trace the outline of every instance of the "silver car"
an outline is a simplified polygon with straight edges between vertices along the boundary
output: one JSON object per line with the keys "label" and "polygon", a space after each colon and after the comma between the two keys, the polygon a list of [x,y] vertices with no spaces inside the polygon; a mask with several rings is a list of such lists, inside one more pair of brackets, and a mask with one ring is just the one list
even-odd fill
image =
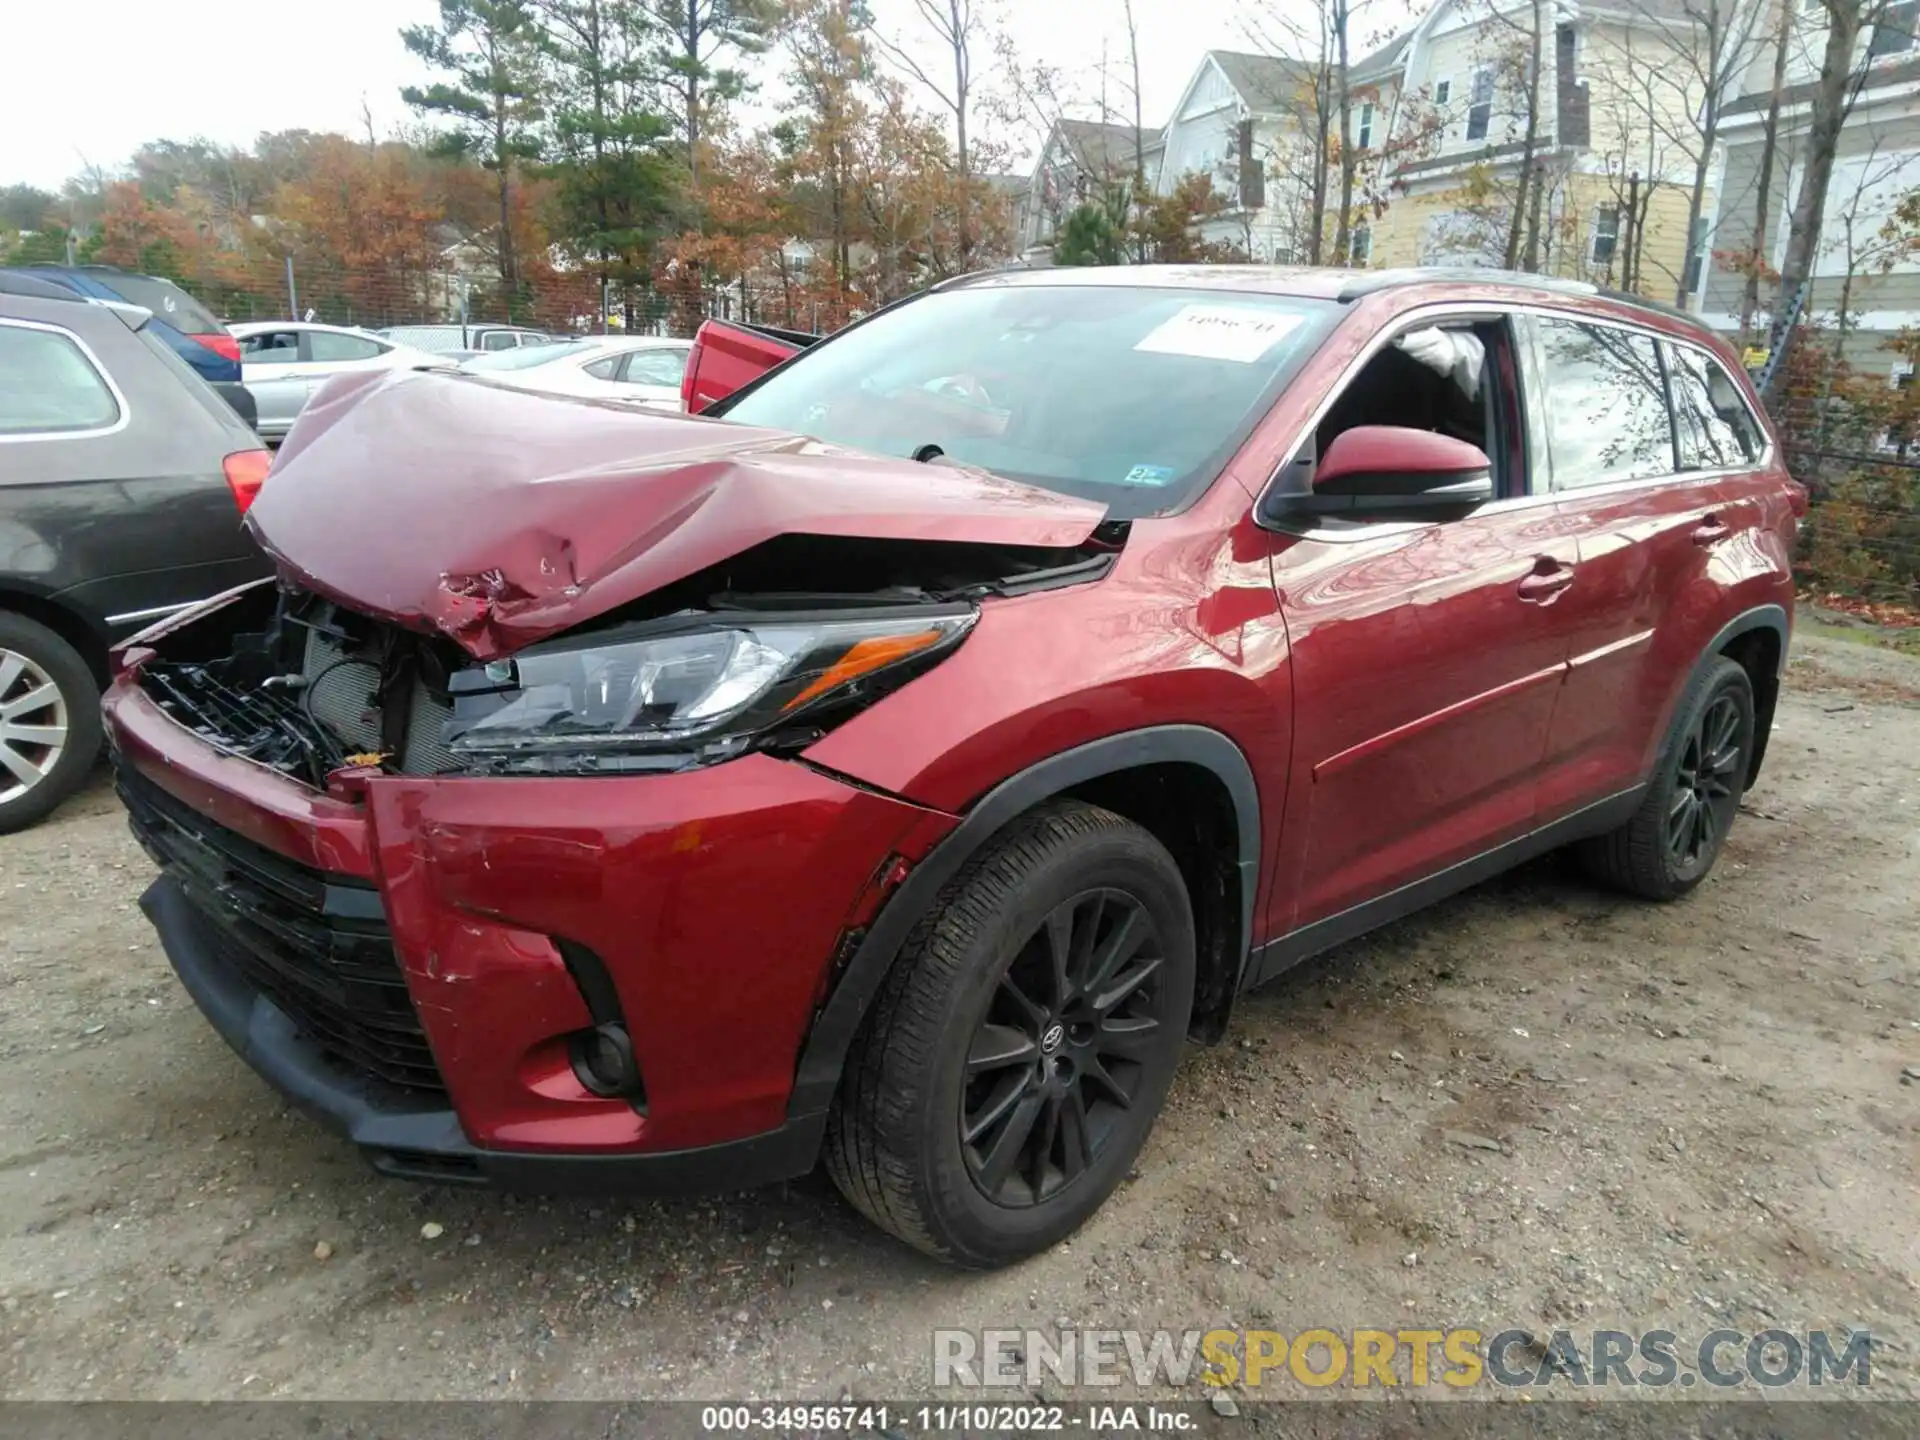
{"label": "silver car", "polygon": [[259,434],[272,441],[283,438],[320,383],[338,373],[371,370],[448,368],[452,362],[444,357],[356,329],[307,322],[275,321],[237,323],[227,327],[240,344],[244,384],[257,403]]}
{"label": "silver car", "polygon": [[681,409],[681,385],[691,349],[690,341],[662,337],[609,335],[588,337],[467,359],[459,366],[463,372],[482,375],[512,387],[561,394],[625,400],[660,409]]}

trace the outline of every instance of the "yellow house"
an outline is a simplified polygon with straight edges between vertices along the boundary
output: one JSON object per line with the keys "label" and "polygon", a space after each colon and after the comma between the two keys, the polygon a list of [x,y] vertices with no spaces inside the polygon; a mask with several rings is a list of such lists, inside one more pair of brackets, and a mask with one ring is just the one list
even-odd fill
{"label": "yellow house", "polygon": [[[1683,303],[1701,287],[1708,224],[1715,211],[1713,160],[1695,127],[1707,64],[1699,7],[1686,0],[1616,0],[1616,7],[1574,0],[1440,0],[1416,25],[1380,52],[1355,64],[1349,83],[1375,107],[1363,211],[1355,216],[1354,262],[1375,265],[1515,265]],[[1534,94],[1538,96],[1529,167],[1528,112]],[[1535,54],[1542,69],[1537,88],[1531,82]]]}

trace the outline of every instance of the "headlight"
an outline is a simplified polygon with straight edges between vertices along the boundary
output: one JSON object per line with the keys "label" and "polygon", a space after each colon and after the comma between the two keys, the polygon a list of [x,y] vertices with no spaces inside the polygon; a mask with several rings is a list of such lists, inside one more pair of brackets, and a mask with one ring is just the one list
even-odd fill
{"label": "headlight", "polygon": [[594,645],[544,646],[452,678],[455,713],[445,733],[452,754],[477,769],[532,772],[654,769],[728,758],[769,732],[818,730],[821,723],[917,674],[963,639],[977,615],[967,610],[899,618],[828,619],[725,623],[624,641],[609,635]]}

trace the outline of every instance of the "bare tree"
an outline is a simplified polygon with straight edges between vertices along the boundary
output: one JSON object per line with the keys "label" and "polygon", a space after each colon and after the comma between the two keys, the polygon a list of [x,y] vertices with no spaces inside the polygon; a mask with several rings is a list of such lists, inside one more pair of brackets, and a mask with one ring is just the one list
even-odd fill
{"label": "bare tree", "polygon": [[1756,192],[1756,204],[1752,248],[1746,273],[1739,313],[1739,331],[1743,344],[1752,338],[1753,319],[1758,306],[1761,259],[1766,252],[1771,218],[1771,190],[1778,149],[1778,133],[1786,70],[1793,30],[1793,7],[1781,2],[1778,7],[1770,94],[1764,123]]}
{"label": "bare tree", "polygon": [[[1551,181],[1543,161],[1542,92],[1546,53],[1547,0],[1528,0],[1523,16],[1503,8],[1502,0],[1482,0],[1479,14],[1487,20],[1483,54],[1495,74],[1494,94],[1504,93],[1516,101],[1522,136],[1509,207],[1503,209],[1505,232],[1501,264],[1510,269],[1537,269],[1544,210],[1544,193]],[[1490,165],[1483,180],[1495,194]],[[1490,149],[1495,144],[1490,127],[1486,135]]]}
{"label": "bare tree", "polygon": [[1327,0],[1328,23],[1332,42],[1335,88],[1334,105],[1339,127],[1339,198],[1334,245],[1335,254],[1340,264],[1351,263],[1352,254],[1352,206],[1357,159],[1352,131],[1350,30],[1352,15],[1351,0]]}
{"label": "bare tree", "polygon": [[[1622,87],[1632,111],[1628,133],[1639,131],[1669,146],[1690,168],[1685,254],[1690,257],[1705,208],[1706,192],[1727,107],[1739,94],[1756,55],[1758,23],[1765,5],[1754,0],[1630,0],[1623,52],[1616,58],[1629,83]],[[1674,279],[1674,302],[1684,304],[1690,292],[1688,264],[1684,260]],[[1662,155],[1648,171],[1648,185],[1672,168]],[[1602,45],[1607,31],[1595,32]]]}
{"label": "bare tree", "polygon": [[[1130,86],[1133,109],[1132,122],[1134,163],[1129,207],[1135,209],[1145,204],[1148,190],[1144,156],[1145,148],[1139,58],[1138,32],[1131,0],[1122,0],[1123,17],[1126,29],[1131,80]],[[1145,261],[1145,235],[1137,235],[1136,240],[1136,261]]]}
{"label": "bare tree", "polygon": [[1540,200],[1545,177],[1536,172],[1536,158],[1540,143],[1540,103],[1543,73],[1544,0],[1530,0],[1527,36],[1528,57],[1523,76],[1525,87],[1525,125],[1518,175],[1519,191],[1515,201],[1506,244],[1505,261],[1507,269],[1537,270]]}
{"label": "bare tree", "polygon": [[1330,4],[1316,4],[1304,11],[1284,0],[1270,0],[1269,6],[1242,19],[1243,31],[1261,53],[1303,55],[1304,84],[1283,109],[1298,140],[1282,147],[1270,158],[1286,183],[1285,190],[1300,201],[1294,229],[1296,241],[1303,234],[1306,263],[1317,266],[1324,262],[1325,224],[1335,158],[1333,140],[1340,72]]}
{"label": "bare tree", "polygon": [[1778,352],[1771,357],[1766,400],[1772,401],[1784,377],[1803,287],[1814,272],[1828,192],[1842,128],[1865,81],[1871,55],[1855,65],[1860,38],[1887,13],[1888,0],[1818,0],[1826,15],[1827,29],[1819,76],[1814,85],[1801,159],[1801,177],[1790,218],[1786,252],[1779,279],[1780,302],[1773,321],[1779,333]]}
{"label": "bare tree", "polygon": [[974,86],[974,50],[986,40],[987,24],[983,8],[973,0],[912,0],[915,11],[943,51],[943,58],[951,68],[950,79],[936,78],[906,44],[874,33],[872,37],[877,49],[931,94],[955,119],[955,174],[960,183],[962,210],[958,243],[963,266],[973,247],[972,200],[972,157],[969,141],[969,125]]}
{"label": "bare tree", "polygon": [[954,117],[956,173],[964,178],[970,175],[969,125],[974,77],[974,47],[985,39],[986,27],[984,15],[974,0],[912,0],[913,7],[942,49],[944,62],[951,67],[951,78],[937,78],[903,41],[890,39],[876,31],[871,38],[881,53],[930,93]]}

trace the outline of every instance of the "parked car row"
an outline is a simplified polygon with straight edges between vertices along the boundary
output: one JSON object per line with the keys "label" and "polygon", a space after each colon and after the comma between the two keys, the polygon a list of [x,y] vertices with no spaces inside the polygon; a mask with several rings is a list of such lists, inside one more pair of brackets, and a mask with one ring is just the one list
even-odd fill
{"label": "parked car row", "polygon": [[[1003,1265],[1070,1235],[1129,1174],[1189,1041],[1219,1040],[1240,994],[1311,956],[1552,847],[1571,846],[1598,880],[1653,901],[1683,897],[1709,874],[1764,757],[1790,636],[1792,543],[1806,502],[1729,348],[1684,315],[1582,286],[1510,275],[1134,266],[963,276],[822,339],[710,324],[681,376],[698,418],[609,403],[586,384],[648,386],[671,366],[665,347],[587,342],[522,349],[468,375],[394,369],[339,378],[291,434],[247,521],[279,575],[159,623],[124,652],[105,707],[133,829],[162,869],[141,901],[186,989],[240,1055],[394,1176],[530,1190],[731,1190],[825,1167],[852,1205],[906,1243],[962,1266]],[[51,396],[48,415],[99,428],[103,404]]]}

